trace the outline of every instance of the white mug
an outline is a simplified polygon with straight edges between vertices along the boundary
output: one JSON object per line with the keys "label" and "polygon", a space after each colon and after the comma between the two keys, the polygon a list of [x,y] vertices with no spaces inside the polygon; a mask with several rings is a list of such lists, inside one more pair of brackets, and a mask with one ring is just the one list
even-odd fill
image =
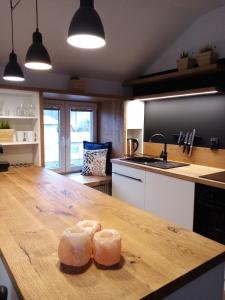
{"label": "white mug", "polygon": [[16,138],[17,142],[26,142],[26,135],[24,131],[16,131]]}
{"label": "white mug", "polygon": [[27,131],[27,141],[30,142],[34,142],[35,140],[35,138],[34,131]]}

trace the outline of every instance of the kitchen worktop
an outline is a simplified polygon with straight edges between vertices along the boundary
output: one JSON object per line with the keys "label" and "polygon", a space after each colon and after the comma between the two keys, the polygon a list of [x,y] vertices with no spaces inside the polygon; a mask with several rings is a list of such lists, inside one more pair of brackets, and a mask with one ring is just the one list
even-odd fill
{"label": "kitchen worktop", "polygon": [[[27,300],[46,299],[50,300],[65,299],[123,299],[136,300],[148,295],[148,299],[161,299],[217,265],[222,263],[225,259],[225,246],[212,241],[192,232],[176,226],[148,213],[133,207],[114,198],[62,176],[42,168],[34,167],[11,168],[8,172],[0,173],[0,255],[21,298]],[[99,220],[104,228],[114,228],[120,231],[122,238],[122,262],[118,269],[107,270],[99,269],[93,262],[85,273],[70,275],[61,272],[57,255],[57,249],[60,237],[64,229],[71,226],[81,219],[94,219]]]}
{"label": "kitchen worktop", "polygon": [[201,165],[191,164],[187,166],[180,167],[169,169],[161,169],[149,166],[143,165],[128,161],[125,161],[118,158],[119,159],[111,159],[112,163],[119,164],[126,166],[144,170],[168,176],[177,178],[182,179],[193,182],[212,186],[218,188],[225,189],[225,183],[205,178],[199,177],[205,175],[212,174],[224,171],[224,169],[217,168],[204,166]]}

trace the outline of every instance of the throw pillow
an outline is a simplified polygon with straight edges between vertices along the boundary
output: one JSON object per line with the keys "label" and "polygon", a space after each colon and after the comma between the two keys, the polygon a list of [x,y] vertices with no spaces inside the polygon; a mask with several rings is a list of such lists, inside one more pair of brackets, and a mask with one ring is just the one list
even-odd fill
{"label": "throw pillow", "polygon": [[112,142],[101,143],[97,143],[85,141],[83,141],[83,149],[90,150],[107,149],[108,149],[106,161],[106,174],[109,175],[111,174],[111,161],[110,163],[112,148]]}
{"label": "throw pillow", "polygon": [[83,175],[90,176],[92,175],[97,176],[106,176],[106,161],[107,149],[91,150],[86,150],[84,149],[83,161],[83,165],[81,174]]}

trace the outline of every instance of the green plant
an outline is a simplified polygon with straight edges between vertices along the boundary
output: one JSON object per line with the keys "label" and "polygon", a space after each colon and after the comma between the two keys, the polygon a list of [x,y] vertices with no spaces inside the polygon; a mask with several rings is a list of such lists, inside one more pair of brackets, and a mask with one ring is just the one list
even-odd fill
{"label": "green plant", "polygon": [[0,129],[10,129],[10,125],[8,121],[1,121],[0,124]]}
{"label": "green plant", "polygon": [[185,58],[191,57],[190,56],[189,52],[185,51],[183,51],[180,55],[180,59]]}
{"label": "green plant", "polygon": [[204,53],[210,51],[214,51],[215,48],[216,50],[216,46],[215,46],[212,44],[209,44],[205,45],[205,46],[201,48],[199,52],[202,53]]}
{"label": "green plant", "polygon": [[70,80],[80,80],[80,76],[78,75],[72,75],[70,78]]}

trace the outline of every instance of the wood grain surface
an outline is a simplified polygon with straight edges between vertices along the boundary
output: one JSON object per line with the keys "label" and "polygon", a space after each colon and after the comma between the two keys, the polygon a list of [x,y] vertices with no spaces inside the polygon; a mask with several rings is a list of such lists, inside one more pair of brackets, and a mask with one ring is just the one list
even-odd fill
{"label": "wood grain surface", "polygon": [[90,187],[95,187],[101,185],[108,184],[112,182],[112,176],[108,175],[109,176],[84,176],[79,173],[70,173],[65,175],[63,175],[78,182]]}
{"label": "wood grain surface", "polygon": [[112,163],[114,163],[132,167],[138,169],[145,170],[151,172],[160,174],[172,177],[189,181],[202,184],[208,185],[219,188],[224,189],[225,189],[225,183],[199,177],[201,176],[215,173],[220,172],[225,170],[223,169],[210,167],[199,165],[191,164],[188,166],[174,168],[168,169],[164,169],[156,168],[149,166],[133,163],[134,162],[125,161],[118,159],[111,159]]}
{"label": "wood grain surface", "polygon": [[155,75],[153,75],[146,77],[132,80],[128,80],[123,83],[124,86],[129,86],[142,85],[156,82],[169,80],[173,80],[181,78],[191,77],[203,74],[218,72],[224,71],[224,66],[217,64],[210,64],[210,65],[202,67],[193,68],[182,72],[175,71],[173,72]]}
{"label": "wood grain surface", "polygon": [[97,137],[98,142],[103,143],[111,141],[112,143],[112,158],[121,156],[124,152],[124,125],[123,121],[124,115],[124,106],[123,101],[112,101],[108,102],[104,102],[98,103],[98,117],[97,121],[98,127],[98,139]]}
{"label": "wood grain surface", "polygon": [[[171,292],[181,287],[188,282],[225,260],[225,246],[219,244],[189,231],[164,221],[157,217],[121,202],[114,198],[40,167],[29,167],[25,168],[13,168],[8,172],[0,173],[0,242],[1,256],[13,279],[14,284],[22,299],[30,300],[85,299],[103,300],[114,299],[139,299],[149,294],[148,299],[161,299]],[[83,219],[94,219],[99,220],[104,228],[114,228],[120,231],[122,238],[122,253],[123,259],[121,265],[117,268],[107,270],[99,269],[93,262],[84,273],[71,275],[61,272],[57,254],[57,249],[60,237],[64,229]]]}

